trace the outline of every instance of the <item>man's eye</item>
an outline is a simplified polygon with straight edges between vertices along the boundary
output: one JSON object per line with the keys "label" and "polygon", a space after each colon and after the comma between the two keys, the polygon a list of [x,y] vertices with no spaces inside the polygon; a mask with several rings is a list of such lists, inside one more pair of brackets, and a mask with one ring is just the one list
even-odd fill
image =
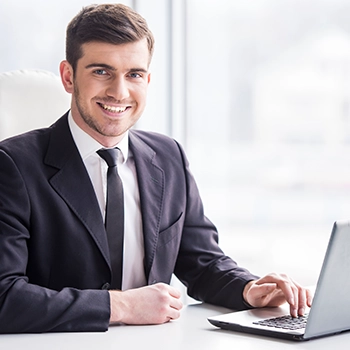
{"label": "man's eye", "polygon": [[140,78],[141,76],[141,74],[137,73],[133,72],[135,73],[131,73],[128,75],[132,78]]}
{"label": "man's eye", "polygon": [[108,73],[106,71],[102,69],[98,69],[98,70],[93,71],[96,73],[94,74],[100,75],[104,75]]}

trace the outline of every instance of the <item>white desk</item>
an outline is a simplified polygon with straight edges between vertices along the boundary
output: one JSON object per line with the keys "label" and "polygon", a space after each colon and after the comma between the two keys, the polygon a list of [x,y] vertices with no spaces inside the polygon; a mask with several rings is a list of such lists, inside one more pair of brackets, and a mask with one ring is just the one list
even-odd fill
{"label": "white desk", "polygon": [[166,350],[207,349],[211,350],[220,349],[237,349],[241,350],[250,349],[268,350],[295,349],[312,349],[316,350],[331,349],[349,349],[350,333],[343,334],[299,343],[243,334],[217,329],[207,321],[207,317],[229,311],[229,310],[205,304],[195,304],[184,307],[180,319],[163,325],[151,326],[119,326],[111,327],[107,333],[57,333],[35,334],[0,335],[0,350],[15,350],[19,349],[32,350],[95,350],[99,349],[108,350],[112,349],[141,350]]}

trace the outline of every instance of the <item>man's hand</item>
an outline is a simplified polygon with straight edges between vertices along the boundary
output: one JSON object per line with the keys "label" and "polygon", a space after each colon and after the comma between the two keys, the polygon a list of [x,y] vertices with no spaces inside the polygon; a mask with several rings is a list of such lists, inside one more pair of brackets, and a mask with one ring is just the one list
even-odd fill
{"label": "man's hand", "polygon": [[244,300],[253,307],[274,307],[279,306],[286,302],[290,303],[290,314],[294,317],[300,316],[304,314],[306,308],[311,306],[313,296],[310,290],[302,287],[287,276],[283,274],[279,275],[273,273],[254,281],[249,282],[245,287],[243,293]]}
{"label": "man's hand", "polygon": [[181,309],[183,305],[180,299],[181,294],[178,290],[166,284],[160,283],[152,285],[124,291],[110,291],[111,311],[110,324],[118,323],[133,324],[160,324],[179,318]]}

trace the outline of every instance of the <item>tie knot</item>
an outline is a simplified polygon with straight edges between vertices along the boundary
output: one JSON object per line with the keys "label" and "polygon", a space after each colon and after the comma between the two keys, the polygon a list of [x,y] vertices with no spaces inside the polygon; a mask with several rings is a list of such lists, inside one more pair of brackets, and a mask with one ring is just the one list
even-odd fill
{"label": "tie knot", "polygon": [[101,149],[97,151],[98,155],[105,160],[107,164],[109,167],[113,167],[117,165],[118,155],[119,148],[114,148],[112,149]]}

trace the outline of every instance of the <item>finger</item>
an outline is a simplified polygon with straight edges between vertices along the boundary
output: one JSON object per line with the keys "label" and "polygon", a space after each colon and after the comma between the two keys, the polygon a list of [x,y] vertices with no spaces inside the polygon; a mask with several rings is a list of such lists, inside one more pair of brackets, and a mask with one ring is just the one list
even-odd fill
{"label": "finger", "polygon": [[299,298],[299,307],[298,314],[303,316],[307,307],[311,307],[313,296],[312,292],[309,289],[300,287]]}
{"label": "finger", "polygon": [[262,304],[258,306],[264,306],[264,305],[267,301],[268,297],[271,298],[273,293],[277,293],[277,284],[275,283],[264,283],[266,284],[258,285],[253,285],[251,289],[250,290],[250,294],[251,298],[257,302],[262,303]]}
{"label": "finger", "polygon": [[260,285],[252,284],[249,289],[247,295],[246,293],[247,301],[250,305],[251,305],[255,307],[263,307],[269,305],[270,300],[273,299],[273,295],[276,293],[277,289],[277,285],[274,283],[267,283]]}
{"label": "finger", "polygon": [[280,289],[281,289],[284,295],[285,299],[291,306],[293,310],[293,314],[295,315],[297,314],[298,296],[298,289],[294,282],[287,276],[285,274],[282,274],[278,275],[273,275],[276,280],[275,282]]}
{"label": "finger", "polygon": [[285,285],[285,289],[283,291],[286,297],[287,302],[290,304],[290,312],[291,316],[296,317],[298,316],[299,304],[299,289],[294,283],[291,279],[290,283]]}
{"label": "finger", "polygon": [[284,297],[279,296],[280,306],[286,300],[290,305],[290,313],[293,317],[297,317],[298,313],[299,303],[299,289],[303,289],[287,276],[283,274],[278,274],[272,273],[264,277],[257,281],[257,285],[266,282],[272,282],[276,283],[278,289],[280,289]]}
{"label": "finger", "polygon": [[313,293],[310,291],[312,290],[306,289],[307,303],[308,307],[311,307],[313,299]]}
{"label": "finger", "polygon": [[168,321],[173,320],[175,320],[179,318],[181,314],[179,310],[173,309],[171,308],[168,313]]}
{"label": "finger", "polygon": [[256,286],[257,285],[261,285],[267,283],[265,284],[271,283],[275,283],[281,279],[281,276],[277,274],[273,273],[266,275],[255,281]]}
{"label": "finger", "polygon": [[304,288],[296,282],[294,281],[292,281],[296,287],[298,291],[298,304],[296,305],[298,308],[298,314],[299,316],[303,316],[307,307],[311,307],[313,296],[312,292],[309,289],[305,288]]}
{"label": "finger", "polygon": [[299,316],[303,316],[305,312],[305,310],[307,306],[307,293],[306,289],[301,287],[301,286],[296,283],[295,284],[299,290],[298,297],[298,314]]}
{"label": "finger", "polygon": [[174,299],[174,298],[171,300],[170,307],[176,310],[181,310],[183,306],[183,304],[180,299]]}
{"label": "finger", "polygon": [[177,289],[171,286],[169,286],[169,292],[170,296],[171,296],[178,299],[181,297],[181,292]]}
{"label": "finger", "polygon": [[264,295],[269,294],[273,292],[277,289],[277,284],[275,283],[263,283],[265,284],[258,285],[253,289],[260,295]]}
{"label": "finger", "polygon": [[182,302],[178,299],[174,299],[175,303],[174,301],[170,306],[168,311],[167,312],[168,317],[173,320],[178,319],[180,316],[180,311],[182,308]]}

